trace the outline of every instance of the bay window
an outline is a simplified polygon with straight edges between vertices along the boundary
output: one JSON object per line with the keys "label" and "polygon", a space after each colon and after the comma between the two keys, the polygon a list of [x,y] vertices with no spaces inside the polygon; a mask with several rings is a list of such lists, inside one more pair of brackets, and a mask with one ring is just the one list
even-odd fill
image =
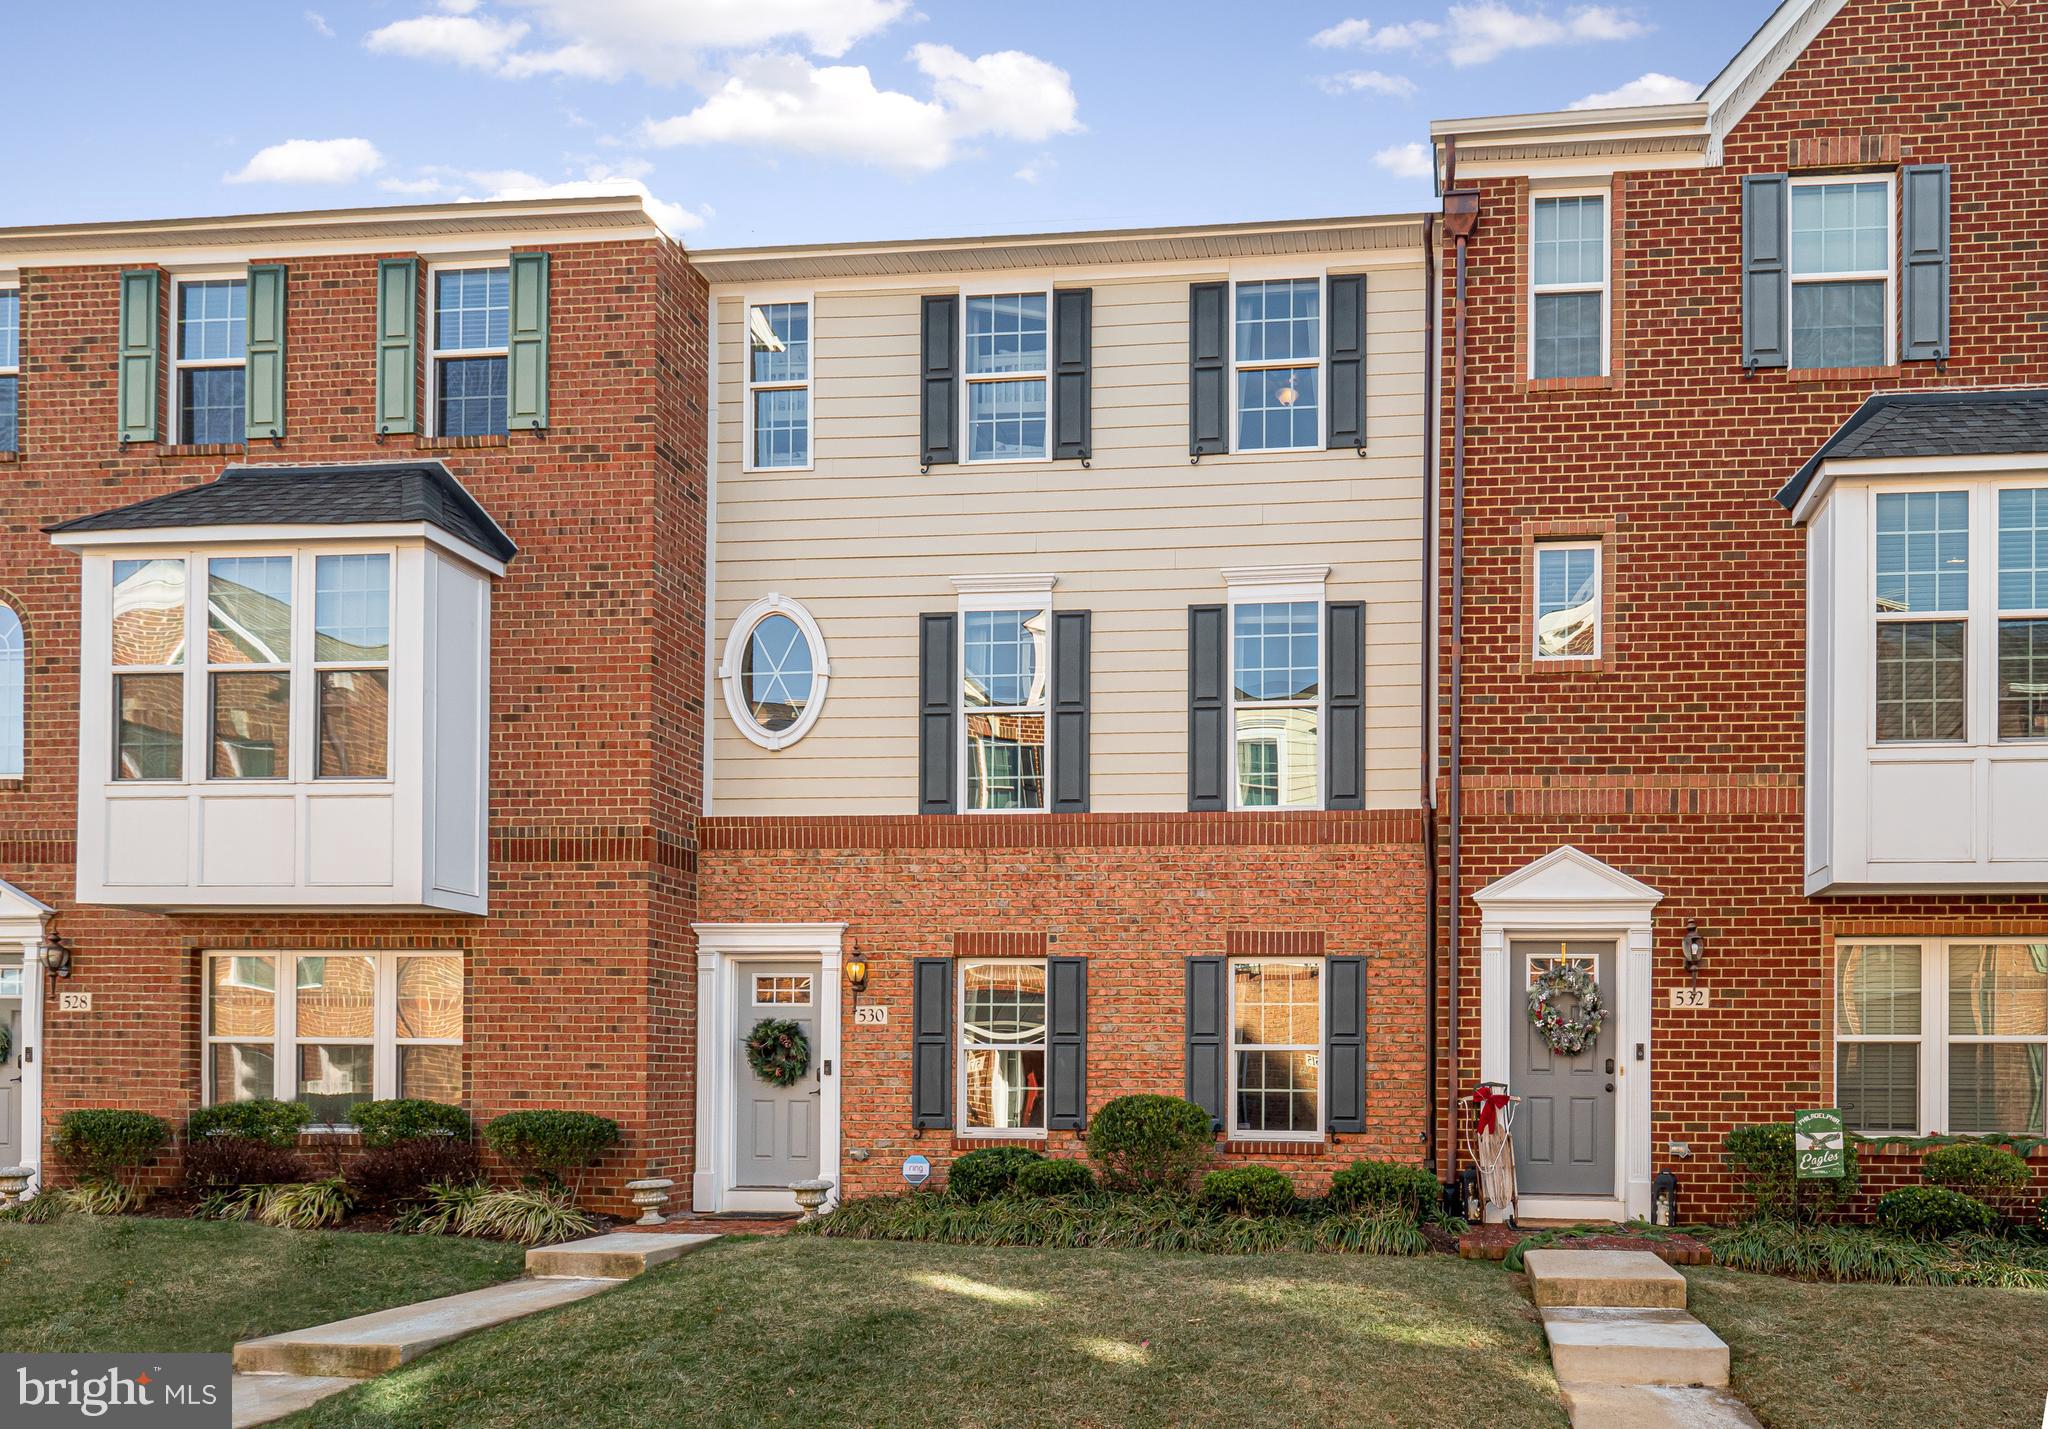
{"label": "bay window", "polygon": [[1047,971],[1045,962],[1006,960],[962,963],[959,978],[959,1128],[968,1133],[983,1135],[1036,1135],[1046,1129],[1047,1025]]}
{"label": "bay window", "polygon": [[1236,1136],[1259,1139],[1307,1139],[1321,1136],[1323,965],[1320,959],[1235,959],[1230,963],[1229,1053],[1229,1131]]}
{"label": "bay window", "polygon": [[2000,740],[2048,739],[2048,487],[2000,489],[1997,494],[1997,608],[1997,733]]}
{"label": "bay window", "polygon": [[114,559],[112,566],[111,633],[113,697],[116,725],[113,778],[124,780],[180,780],[183,776],[186,626],[186,561],[178,558]]}

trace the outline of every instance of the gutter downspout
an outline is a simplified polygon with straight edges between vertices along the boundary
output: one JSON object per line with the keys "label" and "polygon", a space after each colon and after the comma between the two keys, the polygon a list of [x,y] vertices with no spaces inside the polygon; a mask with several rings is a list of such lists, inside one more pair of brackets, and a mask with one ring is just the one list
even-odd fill
{"label": "gutter downspout", "polygon": [[1436,653],[1437,600],[1435,566],[1438,521],[1436,440],[1438,391],[1437,314],[1439,299],[1435,250],[1437,241],[1436,215],[1425,215],[1423,237],[1425,346],[1423,432],[1423,480],[1424,511],[1421,571],[1421,688],[1425,717],[1419,723],[1419,768],[1425,866],[1425,957],[1426,961],[1425,1034],[1426,1090],[1425,1152],[1432,1174],[1442,1181],[1444,1174],[1438,1130],[1438,1087],[1439,1071],[1437,1025],[1439,1001],[1438,954],[1439,926],[1436,821],[1435,815]]}
{"label": "gutter downspout", "polygon": [[[1451,547],[1448,716],[1447,857],[1448,908],[1447,1033],[1451,1107],[1455,1118],[1460,1062],[1460,1013],[1461,877],[1463,620],[1468,298],[1468,246],[1479,219],[1479,190],[1455,187],[1455,138],[1447,142],[1446,173],[1443,213],[1446,229],[1455,244]],[[1451,1162],[1455,1173],[1458,1157],[1455,1124],[1451,1129]]]}

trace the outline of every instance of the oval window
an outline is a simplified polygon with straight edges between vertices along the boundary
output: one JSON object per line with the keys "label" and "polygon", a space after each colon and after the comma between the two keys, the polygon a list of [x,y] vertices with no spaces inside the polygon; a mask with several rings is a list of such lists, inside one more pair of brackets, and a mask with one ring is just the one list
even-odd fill
{"label": "oval window", "polygon": [[812,618],[800,605],[779,596],[769,596],[749,607],[733,625],[721,670],[728,708],[737,726],[752,742],[777,750],[802,737],[816,719],[824,699],[829,672],[822,636]]}

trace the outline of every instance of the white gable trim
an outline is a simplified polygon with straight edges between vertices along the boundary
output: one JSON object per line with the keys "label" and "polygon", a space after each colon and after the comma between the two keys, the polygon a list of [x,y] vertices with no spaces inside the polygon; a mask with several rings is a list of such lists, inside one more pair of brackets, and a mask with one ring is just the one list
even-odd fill
{"label": "white gable trim", "polygon": [[1708,165],[1720,164],[1726,136],[1784,74],[1805,49],[1843,8],[1847,0],[1785,0],[1699,96],[1708,104]]}
{"label": "white gable trim", "polygon": [[1571,909],[1583,912],[1639,913],[1646,917],[1664,896],[1657,890],[1568,844],[1501,878],[1472,895],[1475,903],[1492,915],[1507,915],[1519,910]]}
{"label": "white gable trim", "polygon": [[40,937],[40,920],[52,913],[53,909],[4,879],[0,879],[0,930],[8,924],[23,921],[33,921],[38,925],[35,931]]}

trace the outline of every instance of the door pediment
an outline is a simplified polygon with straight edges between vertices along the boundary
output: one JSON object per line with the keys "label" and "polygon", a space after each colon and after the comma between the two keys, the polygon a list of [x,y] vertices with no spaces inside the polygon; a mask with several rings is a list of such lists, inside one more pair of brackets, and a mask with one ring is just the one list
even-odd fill
{"label": "door pediment", "polygon": [[1644,917],[1663,899],[1660,891],[1567,844],[1473,893],[1473,901],[1491,915],[1512,908],[1531,911],[1548,910],[1560,913],[1597,912],[1611,915],[1633,913]]}

